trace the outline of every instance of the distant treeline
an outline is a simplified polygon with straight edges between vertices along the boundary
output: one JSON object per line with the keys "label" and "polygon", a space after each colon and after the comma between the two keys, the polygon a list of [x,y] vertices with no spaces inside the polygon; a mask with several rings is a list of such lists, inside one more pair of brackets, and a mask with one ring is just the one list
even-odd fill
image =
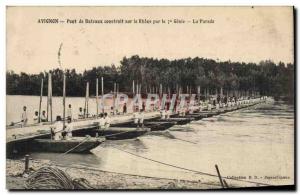
{"label": "distant treeline", "polygon": [[[90,83],[90,95],[95,95],[96,78],[99,78],[99,92],[100,94],[101,81],[100,77],[104,77],[104,83],[105,93],[113,91],[115,82],[119,84],[119,92],[132,92],[132,81],[141,84],[141,89],[143,93],[159,89],[160,83],[163,87],[164,92],[169,92],[174,93],[181,86],[182,92],[186,92],[187,88],[191,89],[191,93],[197,93],[197,86],[201,86],[201,94],[205,89],[209,89],[210,93],[214,93],[222,87],[224,93],[236,91],[243,92],[251,92],[256,91],[263,95],[282,96],[294,97],[294,64],[285,64],[281,62],[277,64],[269,60],[260,62],[259,64],[234,62],[229,61],[219,62],[211,59],[197,58],[189,58],[173,60],[148,58],[135,55],[129,58],[125,57],[123,58],[119,67],[112,65],[95,67],[82,73],[77,73],[75,69],[70,70],[66,70],[66,87],[67,96],[85,96],[86,81]],[[47,95],[47,82],[48,72],[43,72],[36,74],[28,74],[23,72],[18,75],[12,71],[7,71],[7,94],[12,95],[39,95],[40,91],[41,79],[44,78],[44,94]],[[62,96],[63,70],[59,69],[52,69],[52,76],[53,96]]]}

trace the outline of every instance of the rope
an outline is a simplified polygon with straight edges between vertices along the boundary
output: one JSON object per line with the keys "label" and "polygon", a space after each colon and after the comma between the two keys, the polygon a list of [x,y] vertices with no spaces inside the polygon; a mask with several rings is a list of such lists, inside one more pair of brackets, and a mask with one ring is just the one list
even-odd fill
{"label": "rope", "polygon": [[53,189],[64,189],[62,190],[69,189],[94,189],[94,187],[90,185],[88,181],[84,178],[80,178],[72,180],[72,179],[68,174],[61,170],[55,167],[42,167],[35,172],[31,174],[28,178],[24,183],[25,189],[48,189],[46,190]]}
{"label": "rope", "polygon": [[59,155],[57,156],[60,157],[67,154],[75,149],[87,141],[89,140],[87,139],[91,138],[89,136],[87,137],[81,142],[77,145],[67,151],[66,152]]}
{"label": "rope", "polygon": [[[219,178],[218,175],[216,175],[204,172],[199,171],[186,168],[170,164],[159,161],[142,156],[136,154],[128,151],[117,148],[118,147],[110,146],[113,148],[120,151],[130,154],[134,156],[148,160],[156,163],[171,167],[187,171],[193,172],[195,173]],[[221,177],[224,179],[226,179],[238,181],[245,182],[249,183],[262,185],[267,186],[272,186],[269,184],[263,183],[250,181],[246,180],[237,179],[231,178]]]}

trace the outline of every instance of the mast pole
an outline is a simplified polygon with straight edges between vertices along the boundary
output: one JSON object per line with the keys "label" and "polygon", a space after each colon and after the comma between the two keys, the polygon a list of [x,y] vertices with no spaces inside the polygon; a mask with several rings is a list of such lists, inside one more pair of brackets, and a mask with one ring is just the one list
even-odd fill
{"label": "mast pole", "polygon": [[39,116],[38,121],[40,124],[41,120],[41,106],[42,102],[43,90],[43,78],[41,81],[41,91],[40,95],[39,110]]}
{"label": "mast pole", "polygon": [[88,104],[89,98],[89,82],[87,82],[86,91],[86,108],[87,118],[89,115],[89,108]]}
{"label": "mast pole", "polygon": [[99,111],[99,107],[98,96],[98,78],[96,78],[96,106],[97,106],[96,110],[96,114],[97,114],[96,118],[98,118]]}
{"label": "mast pole", "polygon": [[104,94],[104,81],[102,76],[101,78],[101,88],[102,102],[102,113],[104,113],[104,96],[103,98]]}
{"label": "mast pole", "polygon": [[117,88],[116,90],[117,86],[116,88],[116,83],[114,83],[114,87],[113,98],[113,113],[115,113],[116,107],[116,96]]}
{"label": "mast pole", "polygon": [[65,129],[65,104],[66,90],[66,76],[64,72],[63,75],[63,129]]}

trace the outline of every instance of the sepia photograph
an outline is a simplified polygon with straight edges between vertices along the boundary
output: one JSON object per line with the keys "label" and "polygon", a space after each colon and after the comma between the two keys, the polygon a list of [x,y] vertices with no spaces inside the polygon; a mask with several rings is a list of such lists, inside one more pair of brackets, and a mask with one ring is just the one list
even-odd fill
{"label": "sepia photograph", "polygon": [[295,10],[293,6],[6,6],[6,166],[6,189],[10,191],[57,190],[79,191],[132,190],[186,191],[191,190],[290,190],[296,190],[295,137],[295,84],[295,35],[294,22]]}

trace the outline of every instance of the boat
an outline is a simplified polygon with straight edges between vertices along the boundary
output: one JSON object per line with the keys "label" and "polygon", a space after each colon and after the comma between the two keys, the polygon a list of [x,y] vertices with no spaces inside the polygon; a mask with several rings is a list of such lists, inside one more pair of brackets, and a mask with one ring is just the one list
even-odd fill
{"label": "boat", "polygon": [[185,117],[177,118],[179,117],[175,118],[174,118],[170,117],[172,118],[163,119],[159,119],[156,121],[161,122],[176,122],[177,125],[184,125],[192,121],[194,119]]}
{"label": "boat", "polygon": [[[175,121],[145,121],[144,123],[144,127],[152,129],[150,130],[153,131],[162,131],[167,129],[177,124],[176,123]],[[133,121],[124,123],[110,125],[113,127],[130,127],[132,128],[137,127],[137,123],[136,125]]]}
{"label": "boat", "polygon": [[107,140],[115,140],[132,139],[138,137],[142,135],[143,135],[151,130],[150,128],[144,127],[127,128],[123,127],[110,127],[110,128],[102,130],[98,130],[100,136],[104,136]]}
{"label": "boat", "polygon": [[104,137],[108,140],[115,140],[130,139],[135,138],[144,134],[150,131],[150,128],[144,127],[135,127],[131,128],[127,127],[110,127],[103,129],[99,129],[97,128],[79,131],[73,132],[72,133],[74,137],[80,136],[84,136],[88,135],[94,137]]}
{"label": "boat", "polygon": [[160,131],[165,130],[177,124],[177,122],[175,121],[147,121],[149,122],[145,122],[145,124],[146,126],[151,128],[151,131]]}
{"label": "boat", "polygon": [[207,116],[207,114],[196,112],[198,113],[190,113],[186,114],[186,116],[194,118],[195,120],[199,120],[203,118],[206,118]]}
{"label": "boat", "polygon": [[207,115],[206,116],[206,118],[214,116],[218,114],[218,112],[214,111],[202,111],[199,113]]}
{"label": "boat", "polygon": [[63,140],[43,139],[34,139],[32,145],[33,147],[33,151],[51,152],[56,153],[67,153],[65,152],[72,153],[87,153],[91,150],[95,148],[105,141],[105,138],[101,138],[83,137],[73,137],[69,140]]}

